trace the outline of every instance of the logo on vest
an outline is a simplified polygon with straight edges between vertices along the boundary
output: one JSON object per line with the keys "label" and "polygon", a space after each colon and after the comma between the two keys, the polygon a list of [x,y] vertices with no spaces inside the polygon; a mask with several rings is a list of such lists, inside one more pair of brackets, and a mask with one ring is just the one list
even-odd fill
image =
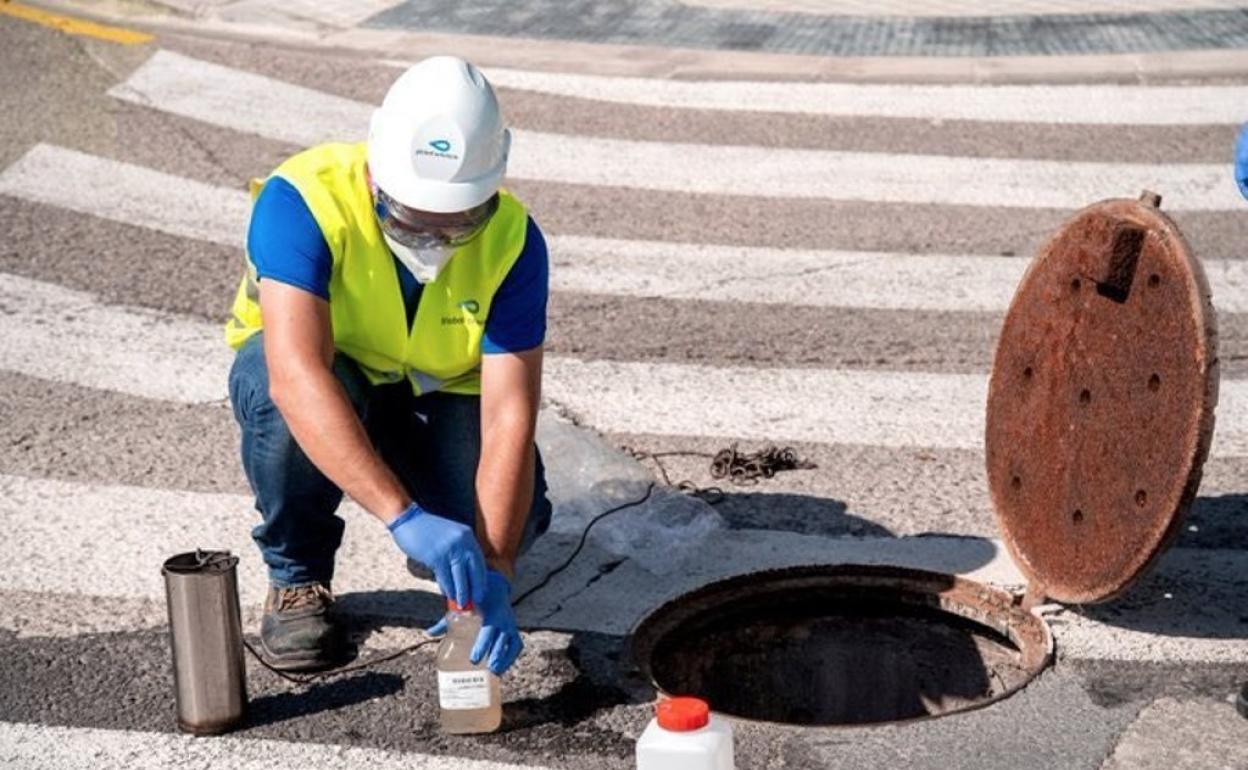
{"label": "logo on vest", "polygon": [[475,325],[480,322],[474,316],[480,311],[480,306],[477,300],[473,299],[467,299],[458,303],[458,307],[468,315],[450,316],[444,316],[441,320],[442,326],[471,324]]}

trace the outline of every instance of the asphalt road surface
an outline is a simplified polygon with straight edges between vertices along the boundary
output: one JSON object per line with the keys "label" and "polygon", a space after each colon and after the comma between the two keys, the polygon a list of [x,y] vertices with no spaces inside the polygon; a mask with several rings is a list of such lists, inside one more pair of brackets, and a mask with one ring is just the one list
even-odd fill
{"label": "asphalt road surface", "polygon": [[[905,726],[827,732],[741,723],[739,767],[1248,767],[1248,730],[1225,700],[1248,675],[1248,207],[1234,187],[1229,161],[1248,86],[1232,79],[1151,86],[940,87],[623,80],[566,71],[489,70],[515,133],[509,183],[545,230],[551,247],[552,287],[542,434],[557,508],[555,528],[522,564],[522,589],[567,555],[589,515],[636,494],[657,470],[617,450],[696,452],[786,444],[818,466],[729,492],[714,508],[673,492],[597,531],[584,555],[520,610],[529,648],[507,683],[507,725],[498,735],[461,739],[439,733],[427,649],[353,677],[299,689],[251,666],[252,719],[235,737],[192,741],[175,733],[160,561],[201,545],[239,552],[245,623],[255,632],[265,579],[247,531],[254,519],[224,386],[230,357],[219,332],[241,268],[248,182],[314,141],[363,139],[369,112],[401,69],[395,60],[168,32],[140,45],[121,45],[0,16],[0,223],[0,761],[18,766],[157,767],[186,763],[226,767],[627,767],[654,694],[628,670],[626,634],[661,599],[719,576],[779,565],[864,559],[947,569],[1016,588],[1022,579],[1001,545],[987,490],[982,449],[985,390],[999,324],[1029,257],[1074,210],[1100,199],[1157,190],[1209,273],[1219,318],[1223,383],[1214,448],[1197,501],[1174,548],[1134,592],[1106,609],[1050,608],[1059,661],[1022,693],[982,712]],[[367,656],[409,644],[438,612],[429,584],[412,581],[382,528],[351,506],[336,588]],[[704,457],[666,457],[671,479],[712,484]]]}

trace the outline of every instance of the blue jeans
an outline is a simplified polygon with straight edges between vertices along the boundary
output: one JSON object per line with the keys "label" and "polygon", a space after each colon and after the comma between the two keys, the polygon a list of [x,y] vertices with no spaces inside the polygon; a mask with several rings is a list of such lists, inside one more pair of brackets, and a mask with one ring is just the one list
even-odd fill
{"label": "blue jeans", "polygon": [[[237,354],[228,379],[233,412],[240,426],[242,463],[263,521],[252,530],[252,536],[261,551],[275,587],[332,581],[335,552],[341,543],[345,522],[335,514],[344,493],[312,464],[292,436],[285,421],[269,396],[269,380],[260,333],[249,339]],[[426,511],[473,526],[475,518],[475,478],[481,449],[479,397],[439,393],[415,396],[407,383],[373,386],[350,358],[338,353],[332,366],[375,447],[414,498]],[[549,527],[551,513],[540,452],[537,457],[534,498],[525,524],[522,552]]]}

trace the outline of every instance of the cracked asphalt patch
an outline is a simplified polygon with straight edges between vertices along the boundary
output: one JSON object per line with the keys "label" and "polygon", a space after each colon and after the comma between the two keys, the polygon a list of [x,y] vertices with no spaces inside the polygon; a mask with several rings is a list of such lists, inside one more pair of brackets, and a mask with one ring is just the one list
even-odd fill
{"label": "cracked asphalt patch", "polygon": [[[539,631],[526,634],[527,651],[505,684],[505,723],[497,734],[467,737],[445,736],[438,728],[432,647],[369,670],[302,688],[284,682],[249,659],[247,679],[252,704],[246,727],[234,735],[390,749],[571,768],[631,768],[633,745],[650,716],[651,691],[629,662],[627,640],[617,636]],[[998,768],[1001,756],[1018,756],[1018,767],[1096,767],[1113,747],[1113,739],[1159,690],[1174,694],[1216,693],[1245,672],[1243,666],[1157,667],[1149,674],[1111,664],[1058,665],[1021,693],[989,709],[944,719],[875,728],[809,729],[736,722],[738,766],[878,766],[892,762],[915,768]],[[67,638],[17,638],[9,632],[0,637],[0,720],[69,726],[172,732],[175,705],[165,629],[126,633],[90,634]],[[358,631],[371,634],[390,624],[410,625],[410,620],[351,616]],[[997,749],[992,756],[966,754],[966,747],[990,740]],[[910,753],[914,746],[924,746],[922,756]]]}
{"label": "cracked asphalt patch", "polygon": [[[499,733],[483,736],[451,736],[440,732],[432,646],[369,670],[303,687],[288,684],[248,658],[249,713],[246,726],[234,735],[414,751],[451,756],[588,768],[619,767],[631,759],[634,741],[650,715],[643,688],[630,695],[618,683],[623,641],[617,637],[539,632],[527,635],[528,650],[505,683],[505,722]],[[173,732],[175,708],[167,631],[162,629],[128,633],[90,634],[66,638],[17,638],[8,633],[0,641],[0,653],[7,662],[0,674],[0,716],[4,721],[115,729]]]}

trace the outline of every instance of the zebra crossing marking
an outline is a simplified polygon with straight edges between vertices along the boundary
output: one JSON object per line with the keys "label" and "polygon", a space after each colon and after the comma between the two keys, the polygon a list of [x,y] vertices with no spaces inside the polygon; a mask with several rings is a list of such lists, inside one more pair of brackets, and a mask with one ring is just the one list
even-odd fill
{"label": "zebra crossing marking", "polygon": [[[1003,312],[1029,261],[1020,258],[971,255],[917,255],[892,253],[804,250],[551,235],[548,239],[552,262],[551,285],[554,290],[623,296],[761,303],[778,305],[956,312]],[[0,173],[0,193],[138,227],[241,248],[251,205],[246,191],[209,184],[125,162],[40,143]],[[1248,312],[1248,260],[1205,261],[1216,308],[1222,312]],[[63,179],[76,179],[76,185],[62,184]]]}
{"label": "zebra crossing marking", "polygon": [[[1110,195],[1135,195],[1144,187],[1162,192],[1171,211],[1234,211],[1242,207],[1239,191],[1225,164],[1137,164],[981,158],[652,142],[556,134],[516,129],[507,173],[512,178],[580,185],[736,196],[1002,207],[1076,209]],[[161,50],[108,93],[118,98],[218,126],[303,145],[363,138],[372,106],[260,75]]]}

